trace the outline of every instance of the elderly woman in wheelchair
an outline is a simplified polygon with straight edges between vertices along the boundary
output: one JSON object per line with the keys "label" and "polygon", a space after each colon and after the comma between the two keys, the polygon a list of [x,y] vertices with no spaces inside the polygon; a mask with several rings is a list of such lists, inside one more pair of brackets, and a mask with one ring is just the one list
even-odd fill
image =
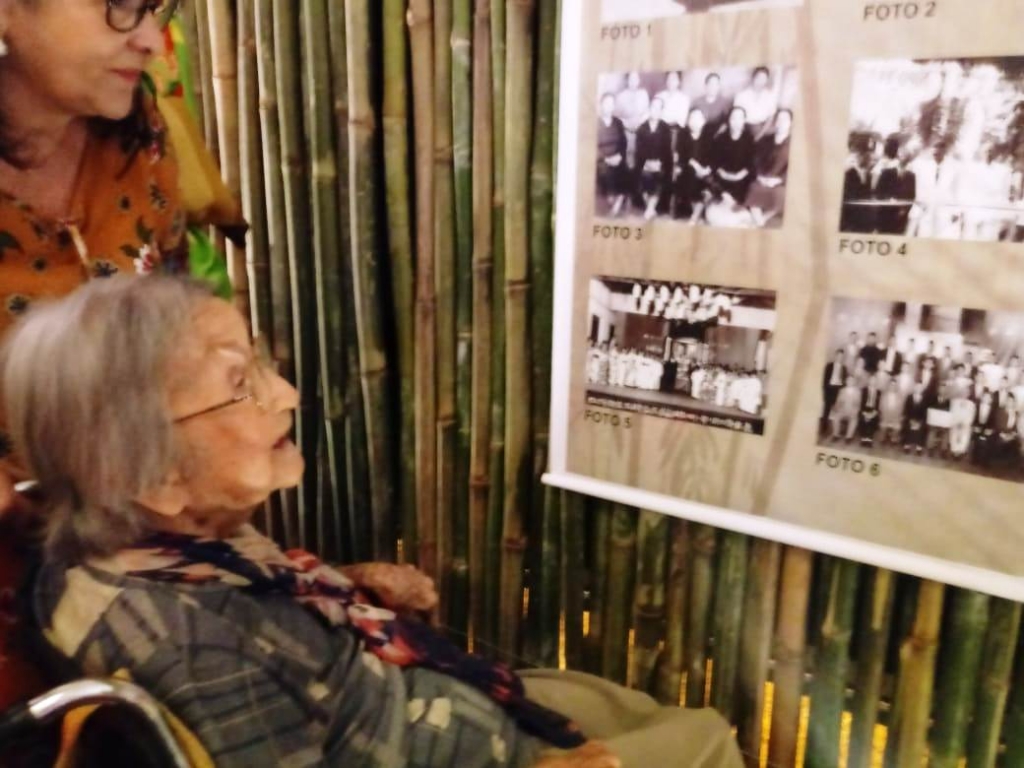
{"label": "elderly woman in wheelchair", "polygon": [[13,436],[38,482],[47,535],[32,597],[34,618],[49,644],[86,675],[104,677],[123,669],[192,731],[214,764],[226,766],[528,766],[599,768],[606,766],[741,765],[727,725],[716,713],[659,706],[643,694],[583,675],[540,670],[517,675],[505,667],[463,652],[416,617],[436,603],[432,582],[413,568],[382,564],[335,570],[304,551],[283,551],[248,524],[252,510],[274,492],[299,482],[304,460],[289,438],[298,394],[254,349],[241,314],[197,284],[165,277],[95,281],[66,299],[34,308],[10,336],[3,352],[0,382]]}

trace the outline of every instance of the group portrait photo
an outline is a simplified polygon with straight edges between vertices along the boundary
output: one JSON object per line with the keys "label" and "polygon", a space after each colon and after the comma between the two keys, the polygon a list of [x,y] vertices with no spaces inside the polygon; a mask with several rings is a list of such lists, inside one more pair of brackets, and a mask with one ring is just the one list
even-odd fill
{"label": "group portrait photo", "polygon": [[731,11],[758,10],[802,5],[803,0],[602,0],[602,23],[673,17],[691,13]]}
{"label": "group portrait photo", "polygon": [[1024,481],[1024,370],[1021,362],[1024,351],[1024,312],[996,311],[937,306],[918,303],[836,298],[832,302],[827,361],[821,375],[822,405],[819,422],[819,444],[872,455],[1019,482]]}
{"label": "group portrait photo", "polygon": [[843,173],[840,231],[847,233],[874,233],[898,236],[986,242],[1024,242],[1024,57],[929,60],[872,60],[857,63],[854,74],[847,161]]}
{"label": "group portrait photo", "polygon": [[743,228],[778,228],[783,225],[791,139],[798,86],[797,69],[787,66],[756,66],[643,72],[605,73],[598,77],[597,147],[595,177],[595,212],[598,217],[661,219],[692,225]]}
{"label": "group portrait photo", "polygon": [[771,344],[776,317],[775,294],[767,291],[615,277],[598,277],[590,279],[586,369],[586,399],[588,404],[762,435],[767,404]]}

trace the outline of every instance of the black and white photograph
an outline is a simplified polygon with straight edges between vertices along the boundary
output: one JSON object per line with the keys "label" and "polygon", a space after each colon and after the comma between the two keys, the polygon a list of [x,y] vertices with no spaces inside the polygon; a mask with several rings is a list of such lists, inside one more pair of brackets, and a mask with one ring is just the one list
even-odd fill
{"label": "black and white photograph", "polygon": [[590,280],[588,346],[586,361],[586,399],[588,404],[760,435],[764,433],[771,347],[776,317],[775,294],[769,291],[614,277],[597,277]]}
{"label": "black and white photograph", "polygon": [[605,23],[663,18],[703,12],[755,10],[798,6],[803,4],[803,0],[602,0],[602,22]]}
{"label": "black and white photograph", "polygon": [[939,306],[918,303],[836,298],[832,303],[827,362],[822,372],[819,444],[867,454],[879,458],[901,460],[1017,482],[1024,481],[1024,373],[1021,362],[1024,351],[1024,312],[996,311]]}
{"label": "black and white photograph", "polygon": [[605,73],[599,76],[595,201],[596,216],[604,218],[662,219],[689,225],[742,228],[778,228],[783,225],[794,108],[799,85],[795,66],[756,66],[644,72]]}
{"label": "black and white photograph", "polygon": [[1024,56],[1008,57],[930,60],[875,60],[859,62],[854,71],[848,151],[843,180],[840,230],[845,233],[872,233],[917,238],[993,242],[1024,242]]}

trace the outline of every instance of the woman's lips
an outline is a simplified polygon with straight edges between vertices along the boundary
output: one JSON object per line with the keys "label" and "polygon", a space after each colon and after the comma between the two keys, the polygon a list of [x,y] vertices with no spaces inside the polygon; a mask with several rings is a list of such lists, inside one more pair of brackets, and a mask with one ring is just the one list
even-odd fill
{"label": "woman's lips", "polygon": [[141,70],[129,69],[115,69],[117,70],[112,70],[114,74],[132,84],[137,84],[142,74]]}

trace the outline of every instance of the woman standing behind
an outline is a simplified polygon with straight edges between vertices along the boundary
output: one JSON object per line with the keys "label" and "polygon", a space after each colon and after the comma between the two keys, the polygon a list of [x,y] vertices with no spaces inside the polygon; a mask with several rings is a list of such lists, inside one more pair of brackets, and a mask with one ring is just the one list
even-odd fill
{"label": "woman standing behind", "polygon": [[639,72],[633,71],[627,74],[626,88],[619,92],[616,98],[616,116],[621,119],[627,132],[628,151],[627,156],[628,165],[631,169],[635,167],[636,133],[641,124],[648,118],[651,100],[649,93],[646,88],[642,86]]}
{"label": "woman standing behind", "polygon": [[[90,279],[119,273],[140,274],[149,272],[162,262],[184,262],[186,218],[179,201],[177,166],[167,151],[165,127],[142,85],[143,72],[163,43],[161,27],[177,7],[177,0],[160,3],[143,0],[70,0],[43,2],[28,0],[0,0],[0,336],[36,299],[66,295]],[[13,446],[3,431],[4,418],[0,413],[0,511],[4,508],[11,477],[21,476],[11,457]]]}
{"label": "woman standing behind", "polygon": [[661,99],[663,106],[663,119],[672,128],[673,132],[683,127],[690,109],[690,98],[682,89],[682,73],[678,71],[671,71],[666,76],[665,89],[657,93],[655,98]]}
{"label": "woman standing behind", "polygon": [[761,66],[754,69],[751,84],[736,96],[734,104],[744,109],[748,128],[754,140],[760,139],[767,131],[771,121],[778,108],[778,96],[771,84],[769,70],[765,67]]}

